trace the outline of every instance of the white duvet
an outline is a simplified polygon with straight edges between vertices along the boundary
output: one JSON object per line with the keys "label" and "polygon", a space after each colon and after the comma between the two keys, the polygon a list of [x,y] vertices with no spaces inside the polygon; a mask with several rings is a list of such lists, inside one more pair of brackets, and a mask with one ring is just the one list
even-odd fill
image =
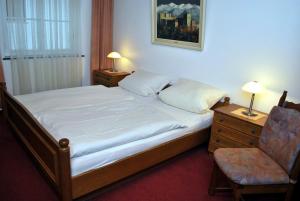
{"label": "white duvet", "polygon": [[184,125],[166,113],[148,104],[121,90],[115,90],[100,86],[85,87],[57,90],[25,95],[15,96],[34,116],[47,130],[57,141],[63,138],[69,138],[71,147],[71,158],[80,156],[92,153],[123,144],[147,138],[165,132],[175,129],[186,127]]}

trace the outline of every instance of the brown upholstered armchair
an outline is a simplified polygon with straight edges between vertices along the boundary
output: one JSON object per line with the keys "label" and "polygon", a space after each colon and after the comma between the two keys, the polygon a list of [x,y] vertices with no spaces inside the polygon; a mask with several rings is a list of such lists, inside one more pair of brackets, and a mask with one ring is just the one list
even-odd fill
{"label": "brown upholstered armchair", "polygon": [[221,170],[228,179],[233,191],[235,201],[240,201],[242,194],[269,193],[286,193],[285,201],[291,200],[292,193],[300,171],[300,105],[285,101],[287,92],[285,91],[280,100],[278,105],[273,108],[263,129],[260,139],[258,148],[223,148],[217,149],[214,153],[214,167],[208,194],[212,195],[220,189],[216,187],[217,178]]}

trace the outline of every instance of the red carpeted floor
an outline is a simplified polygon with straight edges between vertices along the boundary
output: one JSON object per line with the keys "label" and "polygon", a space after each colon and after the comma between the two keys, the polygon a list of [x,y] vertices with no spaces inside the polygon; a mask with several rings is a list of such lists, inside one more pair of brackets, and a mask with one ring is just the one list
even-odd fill
{"label": "red carpeted floor", "polygon": [[[122,182],[112,187],[105,191],[94,195],[92,200],[97,201],[228,201],[233,199],[231,193],[225,193],[210,197],[207,192],[211,172],[212,162],[207,153],[206,145],[183,154],[178,157]],[[0,114],[0,158],[1,162],[0,169],[0,201],[57,201],[58,199],[54,192],[38,171],[32,162],[31,158],[27,155],[23,148],[16,140],[10,129]],[[281,200],[276,196],[271,196],[270,198],[260,197],[251,197],[246,199],[247,201],[262,200],[266,201]]]}

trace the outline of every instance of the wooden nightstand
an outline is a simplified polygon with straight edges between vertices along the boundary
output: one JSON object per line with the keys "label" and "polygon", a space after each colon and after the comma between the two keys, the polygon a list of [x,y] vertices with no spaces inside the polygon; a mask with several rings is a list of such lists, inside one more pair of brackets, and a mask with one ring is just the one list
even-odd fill
{"label": "wooden nightstand", "polygon": [[230,105],[222,107],[215,109],[215,111],[212,128],[208,151],[212,152],[218,148],[235,147],[257,147],[260,135],[263,127],[267,119],[267,114],[260,112],[258,112],[264,116],[259,119],[255,120],[248,118],[245,116],[236,115],[231,112],[243,107],[235,104],[230,104]]}
{"label": "wooden nightstand", "polygon": [[129,75],[129,73],[125,72],[120,72],[102,71],[97,70],[93,71],[93,84],[96,85],[103,85],[109,87],[113,87],[118,86],[118,82],[125,78],[125,77]]}

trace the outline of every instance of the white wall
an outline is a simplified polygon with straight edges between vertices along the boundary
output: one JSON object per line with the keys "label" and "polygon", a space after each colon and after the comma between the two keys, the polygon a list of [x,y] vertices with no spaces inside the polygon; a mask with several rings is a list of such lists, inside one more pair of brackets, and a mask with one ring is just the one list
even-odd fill
{"label": "white wall", "polygon": [[300,66],[300,0],[254,0],[250,1],[232,0],[207,0],[204,50],[200,52],[191,50],[151,44],[151,0],[115,0],[114,29],[114,49],[122,53],[127,58],[118,63],[119,68],[126,70],[134,68],[143,68],[151,71],[199,80],[226,90],[233,102],[248,106],[251,95],[241,91],[241,87],[245,82],[256,80],[262,83],[268,90],[264,93],[257,96],[254,107],[263,111],[269,111],[272,106],[277,103],[279,97],[284,89],[288,90],[290,98],[294,100],[300,100],[300,86],[299,82]]}

